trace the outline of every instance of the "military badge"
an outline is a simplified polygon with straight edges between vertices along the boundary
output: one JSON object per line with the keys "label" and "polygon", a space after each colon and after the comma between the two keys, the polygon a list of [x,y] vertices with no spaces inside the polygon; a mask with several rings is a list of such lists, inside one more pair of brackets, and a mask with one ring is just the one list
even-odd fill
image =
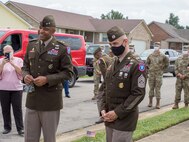
{"label": "military badge", "polygon": [[125,65],[120,71],[127,72],[129,72],[131,67],[131,64],[127,64],[129,65]]}
{"label": "military badge", "polygon": [[138,67],[139,71],[141,71],[141,72],[145,71],[145,64],[144,63],[140,63]]}
{"label": "military badge", "polygon": [[119,72],[119,77],[122,77],[123,73],[124,72]]}
{"label": "military badge", "polygon": [[138,78],[138,87],[141,88],[145,88],[145,77],[141,74]]}
{"label": "military badge", "polygon": [[59,45],[55,45],[55,49],[59,49]]}
{"label": "military badge", "polygon": [[31,51],[30,49],[30,52],[35,52],[34,48],[33,47]]}
{"label": "military badge", "polygon": [[47,66],[49,67],[47,68],[52,69],[53,68],[53,64],[51,64]]}
{"label": "military badge", "polygon": [[47,54],[54,55],[58,55],[58,50],[54,49],[50,49],[52,50],[49,50]]}
{"label": "military badge", "polygon": [[120,87],[121,89],[125,86],[124,85],[123,83],[119,83],[118,87],[119,85],[119,89]]}
{"label": "military badge", "polygon": [[124,78],[127,78],[128,74],[129,73],[124,73]]}
{"label": "military badge", "polygon": [[114,35],[112,35],[112,39],[115,39],[116,36]]}

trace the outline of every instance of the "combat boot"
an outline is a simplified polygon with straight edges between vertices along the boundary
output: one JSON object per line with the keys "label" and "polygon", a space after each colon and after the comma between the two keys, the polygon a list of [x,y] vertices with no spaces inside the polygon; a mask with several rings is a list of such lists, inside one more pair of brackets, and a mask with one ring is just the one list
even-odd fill
{"label": "combat boot", "polygon": [[157,98],[156,101],[156,109],[160,109],[160,98]]}
{"label": "combat boot", "polygon": [[188,107],[188,103],[185,103],[185,107]]}
{"label": "combat boot", "polygon": [[149,102],[148,107],[152,107],[153,101],[153,97],[149,97]]}
{"label": "combat boot", "polygon": [[174,109],[178,109],[179,107],[178,103],[175,103],[173,107],[171,108]]}

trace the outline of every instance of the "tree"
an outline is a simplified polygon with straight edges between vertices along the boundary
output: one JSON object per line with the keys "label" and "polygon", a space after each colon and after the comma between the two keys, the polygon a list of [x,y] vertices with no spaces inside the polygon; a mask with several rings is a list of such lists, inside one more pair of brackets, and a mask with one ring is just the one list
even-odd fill
{"label": "tree", "polygon": [[173,13],[170,13],[169,19],[165,21],[167,22],[166,23],[171,25],[177,28],[177,29],[181,26],[177,23],[179,23],[179,17],[174,15]]}
{"label": "tree", "polygon": [[111,10],[110,12],[105,15],[106,14],[102,14],[101,17],[101,19],[128,19],[128,17],[124,17],[124,15],[118,11]]}
{"label": "tree", "polygon": [[189,26],[186,26],[186,29],[189,29]]}
{"label": "tree", "polygon": [[[181,25],[179,25],[179,17],[174,15],[173,13],[170,13],[169,19],[165,21],[166,23],[171,25],[178,29],[184,29],[185,27]],[[189,26],[186,26],[186,29],[189,28]]]}

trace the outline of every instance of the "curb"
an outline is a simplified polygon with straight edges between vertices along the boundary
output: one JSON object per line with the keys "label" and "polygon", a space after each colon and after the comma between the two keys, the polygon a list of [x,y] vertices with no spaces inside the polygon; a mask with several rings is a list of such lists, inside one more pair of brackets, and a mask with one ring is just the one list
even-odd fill
{"label": "curb", "polygon": [[[104,124],[102,123],[100,124],[94,124],[94,125],[79,129],[68,132],[58,135],[57,136],[57,142],[70,142],[74,140],[76,140],[82,137],[82,136],[86,136],[86,132],[89,131],[96,131],[94,132],[98,131],[106,129],[105,128]],[[159,109],[155,109],[144,112],[139,113],[139,120],[152,117],[158,115],[162,114],[173,109],[172,108],[173,105],[172,104],[167,106],[162,107]],[[181,103],[179,104],[180,108],[184,106],[184,103]]]}

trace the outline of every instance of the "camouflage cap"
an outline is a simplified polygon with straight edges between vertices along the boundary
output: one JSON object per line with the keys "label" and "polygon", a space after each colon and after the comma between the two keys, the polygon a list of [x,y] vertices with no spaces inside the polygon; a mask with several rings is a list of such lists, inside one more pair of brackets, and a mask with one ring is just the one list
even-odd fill
{"label": "camouflage cap", "polygon": [[47,15],[47,17],[46,15],[40,23],[40,26],[45,27],[56,27],[55,21],[53,16],[51,15]]}
{"label": "camouflage cap", "polygon": [[99,47],[94,51],[93,55],[96,55],[97,53],[102,51],[103,50]]}
{"label": "camouflage cap", "polygon": [[125,32],[123,31],[124,30],[116,26],[115,26],[113,27],[107,31],[108,40],[111,42],[117,39],[123,35],[125,35]]}

